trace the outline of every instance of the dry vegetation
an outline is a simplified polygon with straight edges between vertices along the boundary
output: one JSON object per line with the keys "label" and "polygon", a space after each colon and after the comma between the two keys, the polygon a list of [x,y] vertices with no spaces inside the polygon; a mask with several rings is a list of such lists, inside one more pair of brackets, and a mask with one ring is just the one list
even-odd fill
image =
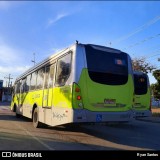
{"label": "dry vegetation", "polygon": [[156,117],[160,117],[160,108],[153,107],[152,110],[152,115]]}

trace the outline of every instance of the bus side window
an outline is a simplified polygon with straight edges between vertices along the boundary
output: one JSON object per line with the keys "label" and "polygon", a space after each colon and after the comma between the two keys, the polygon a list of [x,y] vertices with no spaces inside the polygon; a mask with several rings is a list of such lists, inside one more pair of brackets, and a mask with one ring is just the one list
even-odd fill
{"label": "bus side window", "polygon": [[16,87],[16,93],[20,93],[20,89],[21,83],[22,82],[18,81]]}
{"label": "bus side window", "polygon": [[18,83],[15,83],[13,94],[16,94],[17,92]]}
{"label": "bus side window", "polygon": [[28,75],[26,81],[25,87],[25,91],[28,92],[29,91],[30,83],[31,75]]}
{"label": "bus side window", "polygon": [[11,93],[13,97],[16,93],[17,82],[13,87],[12,85],[11,92]]}
{"label": "bus side window", "polygon": [[48,66],[46,66],[44,77],[45,77],[44,84],[44,89],[47,89],[48,87],[48,83],[49,77],[50,67]]}
{"label": "bus side window", "polygon": [[53,64],[49,66],[46,66],[45,75],[44,88],[45,89],[54,87],[53,86],[54,74],[55,64]]}
{"label": "bus side window", "polygon": [[22,80],[22,93],[26,92],[25,91],[26,85],[26,78]]}
{"label": "bus side window", "polygon": [[34,90],[36,87],[36,82],[37,76],[37,72],[33,72],[31,76],[30,90]]}
{"label": "bus side window", "polygon": [[40,68],[42,69],[38,70],[37,81],[37,88],[35,89],[42,89],[43,88],[44,76],[44,68]]}
{"label": "bus side window", "polygon": [[69,77],[71,70],[71,53],[68,54],[58,60],[57,67],[56,83],[56,86],[61,86],[65,85],[65,84]]}
{"label": "bus side window", "polygon": [[49,79],[48,87],[51,88],[53,87],[54,74],[55,64],[54,64],[50,66]]}

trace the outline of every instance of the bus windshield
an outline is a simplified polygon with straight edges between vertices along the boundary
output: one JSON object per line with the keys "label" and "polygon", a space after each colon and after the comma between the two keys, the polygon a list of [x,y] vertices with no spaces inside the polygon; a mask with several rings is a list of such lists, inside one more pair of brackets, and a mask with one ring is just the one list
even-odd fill
{"label": "bus windshield", "polygon": [[103,50],[99,50],[92,47],[88,45],[85,46],[87,63],[88,68],[88,72],[91,79],[92,80],[98,83],[109,85],[121,85],[127,83],[128,79],[128,65],[127,54],[122,52],[119,53],[109,52]]}
{"label": "bus windshield", "polygon": [[138,75],[134,74],[134,82],[135,90],[135,94],[138,95],[146,94],[147,92],[147,76],[143,75]]}

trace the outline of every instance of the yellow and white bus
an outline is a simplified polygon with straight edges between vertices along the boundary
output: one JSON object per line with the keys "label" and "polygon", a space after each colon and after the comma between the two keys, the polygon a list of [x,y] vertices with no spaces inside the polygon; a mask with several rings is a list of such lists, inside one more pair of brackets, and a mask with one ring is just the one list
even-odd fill
{"label": "yellow and white bus", "polygon": [[134,99],[134,103],[133,108],[135,115],[136,119],[138,117],[148,117],[152,115],[151,110],[151,95],[149,79],[147,74],[139,71],[134,71],[134,88],[135,88],[134,90],[135,94]]}
{"label": "yellow and white bus", "polygon": [[134,88],[133,83],[133,73],[130,56],[128,54],[116,49],[106,47],[98,45],[88,44],[81,44],[77,42],[71,46],[55,54],[36,65],[17,78],[15,82],[15,87],[10,109],[16,112],[17,118],[21,115],[32,119],[34,127],[39,127],[42,123],[52,126],[71,123],[88,122],[124,122],[132,120],[133,116],[132,108]]}

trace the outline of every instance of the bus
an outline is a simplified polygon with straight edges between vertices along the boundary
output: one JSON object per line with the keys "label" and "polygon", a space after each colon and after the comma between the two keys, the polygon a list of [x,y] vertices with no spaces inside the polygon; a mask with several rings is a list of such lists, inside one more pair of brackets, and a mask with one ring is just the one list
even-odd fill
{"label": "bus", "polygon": [[54,126],[68,124],[92,122],[94,123],[103,122],[128,122],[133,119],[133,113],[132,109],[134,89],[133,74],[131,59],[129,54],[116,49],[94,44],[82,44],[77,42],[66,48],[52,55],[28,70],[17,78],[14,85],[14,91],[11,103],[11,110],[15,112],[17,117],[24,116],[32,119],[34,127],[39,127],[43,124],[46,124],[50,126]]}
{"label": "bus", "polygon": [[152,115],[151,110],[151,97],[150,84],[149,79],[147,74],[139,71],[134,71],[134,93],[135,93],[134,97],[134,101],[133,110],[134,110],[135,118],[140,117],[148,117]]}

